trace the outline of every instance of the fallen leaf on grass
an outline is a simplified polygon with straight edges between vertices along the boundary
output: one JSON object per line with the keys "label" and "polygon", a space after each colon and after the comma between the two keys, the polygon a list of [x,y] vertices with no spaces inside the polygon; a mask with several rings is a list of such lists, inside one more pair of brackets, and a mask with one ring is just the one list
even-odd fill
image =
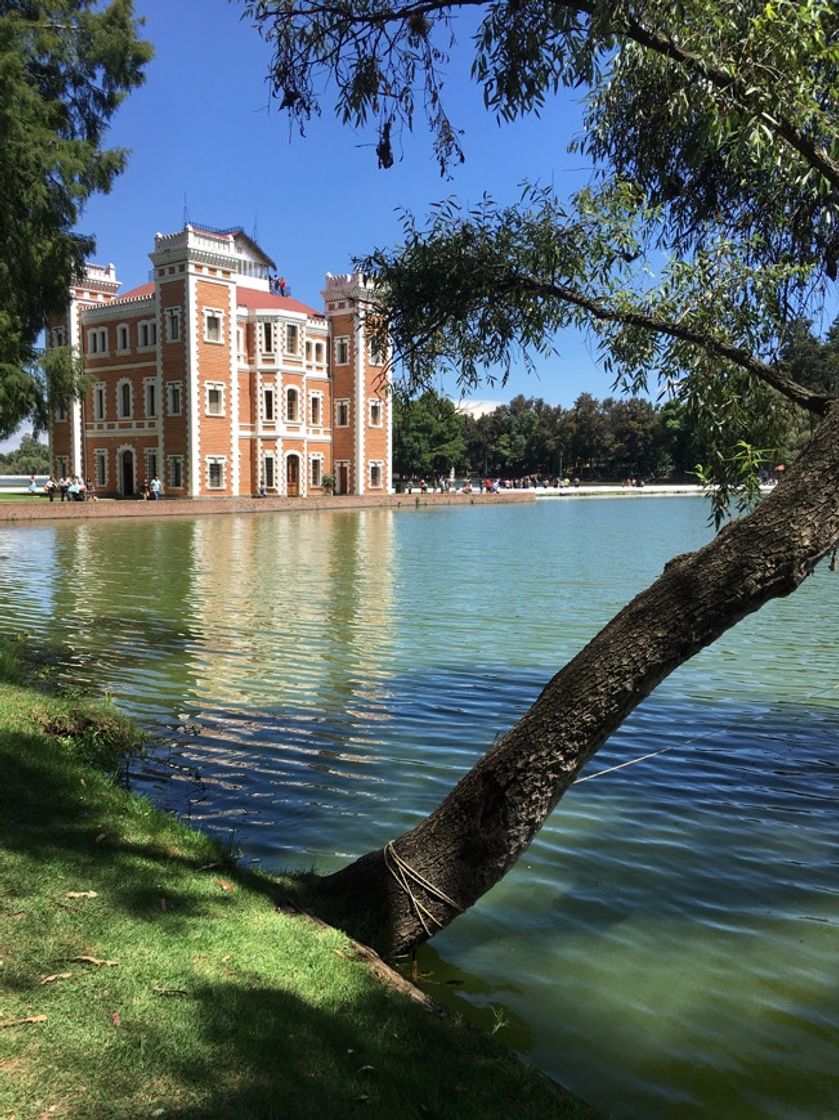
{"label": "fallen leaf on grass", "polygon": [[234,885],[230,882],[221,878],[216,881],[223,891],[228,892],[232,892],[234,889]]}
{"label": "fallen leaf on grass", "polygon": [[0,1021],[0,1029],[27,1024],[41,1023],[47,1021],[47,1016],[43,1014],[19,1018]]}
{"label": "fallen leaf on grass", "polygon": [[8,920],[14,921],[18,921],[22,920],[26,916],[25,912],[19,912],[12,914],[5,914],[0,916]]}
{"label": "fallen leaf on grass", "polygon": [[98,967],[104,966],[109,967],[117,966],[119,962],[115,960],[101,959],[91,956],[85,955],[70,958],[72,962],[88,963]]}
{"label": "fallen leaf on grass", "polygon": [[119,1012],[113,1012],[111,1016],[114,1027],[119,1027],[121,1024],[121,1016]]}
{"label": "fallen leaf on grass", "polygon": [[92,890],[79,892],[80,891],[75,891],[67,892],[66,897],[71,899],[84,898],[97,898],[99,893]]}
{"label": "fallen leaf on grass", "polygon": [[56,981],[70,978],[72,976],[72,972],[62,972],[62,973],[47,975],[41,977],[40,984],[45,985]]}
{"label": "fallen leaf on grass", "polygon": [[163,996],[185,996],[188,994],[186,990],[174,988],[166,988],[157,986],[153,986],[152,989],[153,994]]}
{"label": "fallen leaf on grass", "polygon": [[331,948],[331,950],[334,954],[342,959],[347,960],[352,959],[348,955],[341,950],[336,948]]}
{"label": "fallen leaf on grass", "polygon": [[230,961],[232,955],[228,954],[221,958],[221,963],[226,963]]}

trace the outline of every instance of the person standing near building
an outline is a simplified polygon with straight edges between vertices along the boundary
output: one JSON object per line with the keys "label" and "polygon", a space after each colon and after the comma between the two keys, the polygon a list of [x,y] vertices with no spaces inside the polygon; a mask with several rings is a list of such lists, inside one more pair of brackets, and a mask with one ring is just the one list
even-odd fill
{"label": "person standing near building", "polygon": [[158,501],[161,496],[162,483],[156,473],[150,484],[150,491],[152,500]]}

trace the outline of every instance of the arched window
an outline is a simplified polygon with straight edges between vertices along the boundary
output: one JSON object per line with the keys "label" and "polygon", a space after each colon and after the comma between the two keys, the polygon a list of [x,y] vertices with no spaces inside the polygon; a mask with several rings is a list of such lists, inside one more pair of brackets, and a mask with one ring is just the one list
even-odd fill
{"label": "arched window", "polygon": [[295,423],[299,422],[299,394],[297,388],[289,388],[286,393],[286,416],[287,422]]}

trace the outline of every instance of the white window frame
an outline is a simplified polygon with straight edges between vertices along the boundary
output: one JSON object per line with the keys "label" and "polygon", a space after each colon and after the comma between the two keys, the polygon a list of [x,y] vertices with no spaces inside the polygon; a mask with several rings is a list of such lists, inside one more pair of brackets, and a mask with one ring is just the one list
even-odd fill
{"label": "white window frame", "polygon": [[[167,457],[167,473],[168,487],[171,489],[184,489],[185,485],[184,464],[184,455],[171,455]],[[175,464],[179,463],[180,481],[175,481]]]}
{"label": "white window frame", "polygon": [[[311,426],[319,428],[323,426],[324,420],[323,394],[319,392],[310,393],[309,402],[309,420]],[[315,418],[315,407],[317,407],[317,421]]]}
{"label": "white window frame", "polygon": [[147,351],[154,349],[157,343],[156,319],[141,320],[137,325],[138,345],[138,350]]}
{"label": "white window frame", "polygon": [[343,335],[335,338],[334,351],[336,365],[347,365],[350,361],[350,340],[348,335]]}
{"label": "white window frame", "polygon": [[94,469],[94,482],[97,488],[103,488],[108,486],[108,455],[106,449],[94,449],[93,453]]}
{"label": "white window frame", "polygon": [[144,451],[144,456],[145,478],[150,482],[158,473],[157,466],[158,453],[157,448],[146,448]]}
{"label": "white window frame", "polygon": [[[302,422],[300,418],[301,406],[301,394],[300,389],[295,386],[290,386],[286,388],[284,398],[286,424],[299,424]],[[294,415],[292,418],[290,404],[293,397],[294,403]]]}
{"label": "white window frame", "polygon": [[130,351],[130,328],[128,323],[119,323],[116,328],[116,353],[126,353]]}
{"label": "white window frame", "polygon": [[[116,389],[117,397],[117,418],[123,420],[128,419],[132,419],[134,415],[134,395],[133,384],[129,378],[122,378],[117,383]],[[126,385],[129,390],[129,412],[123,412],[122,404],[123,400],[123,389]]]}
{"label": "white window frame", "polygon": [[[180,380],[171,380],[166,382],[167,402],[167,413],[171,416],[179,416],[183,414],[184,391],[184,382]],[[177,409],[174,407],[176,390],[177,392]]]}
{"label": "white window frame", "polygon": [[[143,379],[143,384],[144,412],[146,418],[153,419],[157,417],[157,407],[156,378],[152,377]],[[149,403],[153,404],[151,410],[149,408]]]}
{"label": "white window frame", "polygon": [[[384,425],[384,412],[383,401],[379,398],[370,398],[368,401],[368,426],[372,428],[382,428]],[[378,421],[374,420],[374,410],[378,410],[379,417]]]}
{"label": "white window frame", "polygon": [[167,307],[165,310],[166,338],[167,343],[181,342],[181,307]]}
{"label": "white window frame", "polygon": [[54,327],[50,333],[50,344],[52,348],[59,348],[65,346],[66,331],[64,327]]}
{"label": "white window frame", "polygon": [[300,325],[295,323],[285,323],[284,342],[284,350],[287,355],[299,356],[300,352],[301,332]]}
{"label": "white window frame", "polygon": [[323,341],[315,341],[315,349],[314,364],[317,366],[324,366],[326,361],[325,356],[325,345]]}
{"label": "white window frame", "polygon": [[99,328],[91,328],[88,332],[88,352],[90,356],[108,356],[109,353],[108,348],[107,328],[101,327]]}
{"label": "white window frame", "polygon": [[[206,456],[205,463],[206,488],[214,490],[226,490],[226,474],[227,456]],[[220,483],[214,486],[211,481],[212,468],[216,466],[220,468]]]}
{"label": "white window frame", "polygon": [[[214,308],[203,308],[204,320],[204,341],[210,344],[214,344],[223,345],[225,336],[224,329],[224,314],[223,310]],[[210,337],[209,329],[210,319],[218,319],[219,325],[219,336],[215,338]]]}
{"label": "white window frame", "polygon": [[[263,386],[262,395],[262,401],[263,421],[266,423],[277,423],[276,390],[270,386]],[[270,399],[270,406],[271,416],[268,415],[269,412],[268,403]]]}
{"label": "white window frame", "polygon": [[107,416],[107,387],[105,382],[98,382],[93,385],[93,416],[95,421],[104,421]]}
{"label": "white window frame", "polygon": [[264,320],[259,322],[261,351],[265,355],[273,355],[275,350],[274,323],[269,321]]}
{"label": "white window frame", "polygon": [[237,356],[240,363],[244,363],[247,359],[246,336],[246,330],[245,326],[238,325],[237,328]]}
{"label": "white window frame", "polygon": [[[205,415],[215,417],[224,417],[226,414],[226,403],[225,384],[221,382],[207,382],[205,385]],[[220,411],[213,411],[210,408],[210,392],[218,390],[220,394]]]}
{"label": "white window frame", "polygon": [[[368,462],[368,477],[370,489],[384,489],[384,461],[373,460]],[[373,480],[373,472],[377,468],[380,475],[380,480],[377,484]]]}
{"label": "white window frame", "polygon": [[[263,453],[262,480],[266,490],[277,490],[277,481],[278,477],[277,466],[277,455],[272,451]],[[271,473],[272,477],[270,483],[268,480],[268,465],[270,461],[271,467]]]}
{"label": "white window frame", "polygon": [[[338,428],[345,428],[350,426],[351,415],[349,398],[341,398],[334,401],[335,421],[334,427]],[[346,410],[346,420],[342,423],[340,418],[342,410]]]}
{"label": "white window frame", "polygon": [[314,454],[310,456],[310,485],[319,489],[322,485],[324,456],[321,454]]}

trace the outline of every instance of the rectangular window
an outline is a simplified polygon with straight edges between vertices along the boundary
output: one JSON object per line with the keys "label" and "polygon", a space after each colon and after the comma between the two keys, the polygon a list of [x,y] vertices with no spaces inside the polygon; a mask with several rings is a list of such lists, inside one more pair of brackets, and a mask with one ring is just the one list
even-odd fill
{"label": "rectangular window", "polygon": [[117,348],[118,352],[126,352],[129,348],[129,329],[127,325],[119,325],[117,328]]}
{"label": "rectangular window", "polygon": [[322,365],[324,364],[324,343],[318,341],[315,345],[315,364]]}
{"label": "rectangular window", "polygon": [[221,311],[209,310],[205,310],[205,341],[215,343],[223,343],[223,319]]}
{"label": "rectangular window", "polygon": [[168,308],[165,313],[167,342],[176,342],[180,341],[181,333],[181,308]]}
{"label": "rectangular window", "polygon": [[383,464],[380,462],[371,462],[369,466],[370,468],[370,489],[382,488],[383,484]]}
{"label": "rectangular window", "polygon": [[102,355],[107,353],[107,328],[92,329],[88,333],[88,350],[91,355]]}
{"label": "rectangular window", "polygon": [[57,327],[52,330],[51,335],[51,346],[57,348],[65,346],[65,329],[62,327]]}
{"label": "rectangular window", "polygon": [[94,481],[97,488],[103,488],[107,483],[107,451],[98,449],[94,451]]}
{"label": "rectangular window", "polygon": [[158,475],[157,465],[157,452],[154,450],[146,450],[145,455],[145,464],[146,474],[145,476],[149,481]]}
{"label": "rectangular window", "polygon": [[273,454],[266,454],[264,457],[264,484],[267,489],[274,489],[276,485],[275,474],[275,460]]}
{"label": "rectangular window", "polygon": [[224,416],[224,387],[221,385],[208,384],[206,388],[206,411],[207,415],[216,416]]}
{"label": "rectangular window", "polygon": [[224,481],[224,475],[225,459],[217,457],[210,457],[207,461],[207,485],[209,489],[223,489],[225,484]]}
{"label": "rectangular window", "polygon": [[286,342],[285,349],[287,354],[295,355],[299,353],[299,329],[297,325],[291,324],[286,324]]}
{"label": "rectangular window", "polygon": [[119,417],[124,419],[132,416],[133,409],[132,404],[132,394],[130,382],[124,381],[118,385],[118,401]]}
{"label": "rectangular window", "polygon": [[54,416],[56,421],[66,421],[67,417],[67,413],[66,408],[64,404],[59,404],[55,410]]}
{"label": "rectangular window", "polygon": [[369,403],[369,425],[372,427],[381,427],[383,423],[383,413],[382,402],[379,400],[371,400]]}
{"label": "rectangular window", "polygon": [[244,327],[237,327],[237,338],[238,356],[240,361],[246,361],[246,336]]}
{"label": "rectangular window", "polygon": [[265,389],[263,393],[263,404],[264,402],[263,416],[265,421],[272,422],[275,420],[275,407],[274,409],[275,398],[274,389]]}
{"label": "rectangular window", "polygon": [[146,349],[153,347],[156,343],[156,323],[152,320],[148,320],[140,323],[138,326],[139,347]]}
{"label": "rectangular window", "polygon": [[311,485],[314,487],[320,487],[322,480],[322,460],[320,457],[316,457],[311,460]]}
{"label": "rectangular window", "polygon": [[151,380],[144,381],[145,411],[146,418],[154,418],[156,415],[156,383]]}
{"label": "rectangular window", "polygon": [[318,395],[313,395],[310,399],[310,403],[311,425],[317,427],[321,426],[322,422],[322,398]]}
{"label": "rectangular window", "polygon": [[262,332],[262,348],[264,353],[268,354],[273,352],[273,324],[270,322],[264,322],[261,324]]}
{"label": "rectangular window", "polygon": [[59,478],[68,476],[68,459],[62,456],[56,457],[56,472]]}
{"label": "rectangular window", "polygon": [[169,463],[169,484],[171,488],[176,489],[183,488],[184,482],[184,461],[182,456],[170,456],[168,461]]}
{"label": "rectangular window", "polygon": [[349,426],[349,400],[344,399],[335,401],[335,427],[345,427]]}
{"label": "rectangular window", "polygon": [[98,384],[94,386],[93,397],[94,419],[98,421],[104,420],[106,415],[106,386],[103,384]]}
{"label": "rectangular window", "polygon": [[335,339],[335,361],[337,365],[345,365],[349,363],[349,340],[348,336],[342,336]]}
{"label": "rectangular window", "polygon": [[168,408],[169,415],[182,415],[183,405],[182,382],[167,382]]}
{"label": "rectangular window", "polygon": [[305,346],[305,359],[307,364],[310,364],[312,362],[313,352],[313,347],[311,341],[306,341]]}

